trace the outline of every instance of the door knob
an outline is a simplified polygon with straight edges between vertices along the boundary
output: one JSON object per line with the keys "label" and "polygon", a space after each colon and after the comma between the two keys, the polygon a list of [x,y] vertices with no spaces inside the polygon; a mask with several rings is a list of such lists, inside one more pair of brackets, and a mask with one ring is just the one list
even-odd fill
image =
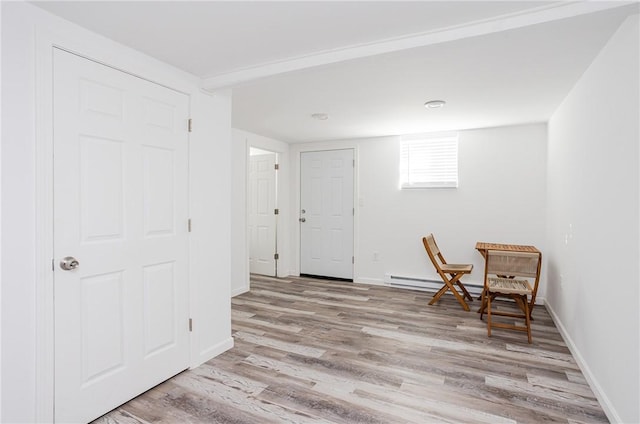
{"label": "door knob", "polygon": [[76,269],[79,265],[79,261],[73,257],[69,256],[64,258],[60,261],[60,265],[61,269],[66,270],[71,270]]}
{"label": "door knob", "polygon": [[306,218],[302,217],[303,218],[299,218],[299,221],[303,223],[306,222]]}

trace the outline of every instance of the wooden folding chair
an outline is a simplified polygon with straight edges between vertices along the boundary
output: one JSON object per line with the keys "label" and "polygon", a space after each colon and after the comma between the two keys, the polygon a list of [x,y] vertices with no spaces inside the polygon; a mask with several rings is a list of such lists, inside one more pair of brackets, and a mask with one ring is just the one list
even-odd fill
{"label": "wooden folding chair", "polygon": [[[473,300],[471,296],[460,280],[463,275],[470,274],[473,268],[473,264],[448,264],[439,249],[435,241],[433,234],[429,234],[427,237],[423,237],[422,241],[426,251],[430,259],[444,283],[443,287],[435,294],[429,304],[432,305],[439,300],[442,295],[448,291],[451,291],[465,311],[470,311],[469,307],[465,300],[465,298],[471,301]],[[456,284],[460,289],[462,294],[455,288]]]}
{"label": "wooden folding chair", "polygon": [[[539,282],[541,262],[541,257],[539,253],[488,250],[486,256],[483,294],[480,319],[482,319],[485,309],[487,314],[487,331],[490,338],[492,328],[498,328],[509,329],[527,332],[528,342],[532,344],[531,327],[530,323],[531,319],[530,305],[528,298],[532,297]],[[497,297],[508,297],[514,300],[516,306],[521,310],[522,314],[492,309],[492,301]],[[514,323],[492,322],[492,315],[511,317],[525,320],[525,326],[519,326]],[[533,288],[530,280],[534,281]]]}

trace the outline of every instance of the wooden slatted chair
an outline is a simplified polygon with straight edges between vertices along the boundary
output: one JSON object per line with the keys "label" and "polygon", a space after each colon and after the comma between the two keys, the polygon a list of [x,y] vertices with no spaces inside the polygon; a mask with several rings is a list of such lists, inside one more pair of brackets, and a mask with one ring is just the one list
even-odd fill
{"label": "wooden slatted chair", "polygon": [[[470,274],[473,268],[473,264],[448,264],[439,249],[435,241],[433,234],[429,234],[427,237],[423,237],[422,241],[426,251],[430,259],[444,283],[443,287],[435,294],[429,304],[432,305],[439,300],[442,295],[448,291],[451,291],[465,311],[470,311],[469,307],[465,300],[465,298],[471,301],[473,300],[470,294],[460,280],[463,275]],[[462,295],[456,288],[456,284],[461,289]]]}
{"label": "wooden slatted chair", "polygon": [[[488,250],[486,256],[484,282],[484,289],[482,297],[481,320],[486,308],[487,318],[487,331],[490,338],[492,328],[501,328],[528,332],[528,342],[532,344],[530,307],[528,298],[533,296],[539,281],[541,262],[541,255],[537,253]],[[497,297],[510,297],[522,313],[517,313],[492,309],[492,301]],[[525,326],[520,326],[515,323],[511,324],[499,322],[492,322],[492,315],[496,315],[517,318],[525,320]],[[534,281],[533,286],[530,281]]]}

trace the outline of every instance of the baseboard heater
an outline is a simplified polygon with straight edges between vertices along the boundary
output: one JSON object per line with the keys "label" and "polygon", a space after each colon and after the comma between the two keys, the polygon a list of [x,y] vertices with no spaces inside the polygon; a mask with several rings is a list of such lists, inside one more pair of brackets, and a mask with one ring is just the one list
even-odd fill
{"label": "baseboard heater", "polygon": [[[403,276],[391,274],[385,274],[385,278],[384,281],[386,286],[401,288],[426,291],[437,291],[444,285],[442,280],[420,278]],[[478,284],[468,283],[462,280],[468,291],[473,295],[480,295],[484,286]]]}

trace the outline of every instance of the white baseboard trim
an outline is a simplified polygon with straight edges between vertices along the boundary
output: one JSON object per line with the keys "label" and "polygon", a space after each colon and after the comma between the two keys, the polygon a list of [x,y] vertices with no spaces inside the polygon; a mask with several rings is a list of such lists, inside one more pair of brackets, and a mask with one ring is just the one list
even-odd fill
{"label": "white baseboard trim", "polygon": [[198,357],[198,361],[190,366],[190,370],[199,366],[230,349],[234,347],[234,339],[230,336],[224,340],[206,349],[199,353]]}
{"label": "white baseboard trim", "polygon": [[555,311],[549,302],[545,300],[545,305],[552,319],[559,331],[562,337],[585,377],[589,385],[603,409],[607,417],[611,423],[621,423],[622,420],[598,382],[575,344]]}
{"label": "white baseboard trim", "polygon": [[231,297],[234,297],[241,294],[248,292],[251,289],[248,287],[240,287],[242,288],[237,288],[232,291],[231,293]]}
{"label": "white baseboard trim", "polygon": [[383,279],[367,278],[354,277],[354,283],[359,284],[366,284],[384,286],[385,284]]}

